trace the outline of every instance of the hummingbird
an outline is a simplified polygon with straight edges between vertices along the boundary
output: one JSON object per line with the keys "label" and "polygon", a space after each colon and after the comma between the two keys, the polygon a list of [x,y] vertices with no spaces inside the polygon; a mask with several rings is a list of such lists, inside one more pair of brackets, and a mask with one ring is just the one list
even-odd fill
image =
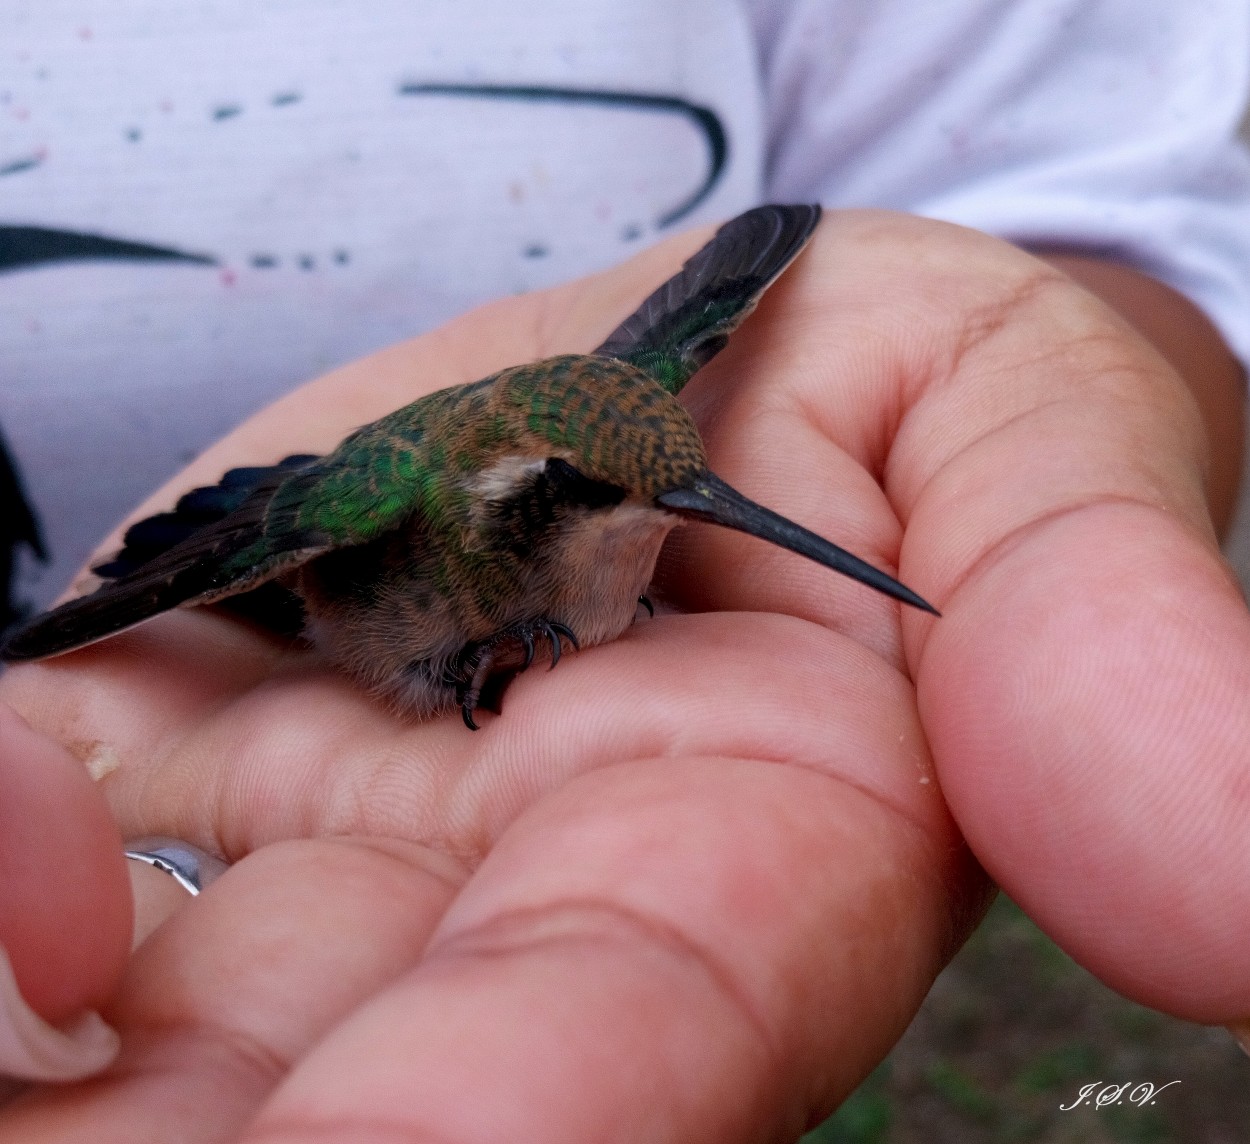
{"label": "hummingbird", "polygon": [[495,709],[507,682],[542,654],[554,669],[565,641],[574,651],[616,639],[635,621],[640,605],[653,612],[646,591],[666,535],[685,519],[715,523],[787,548],[914,607],[939,614],[915,592],[857,557],[740,494],[710,470],[699,431],[676,397],[690,377],[720,350],[766,290],[802,251],[820,219],[819,205],[768,205],[732,218],[591,354],[564,354],[502,370],[484,379],[434,392],[351,433],[328,455],[292,455],[275,464],[231,469],[214,485],[190,491],[169,511],[131,525],[115,558],[93,569],[105,581],[94,591],[37,616],[9,637],[2,654],[10,663],[55,656],[119,632],[171,608],[224,602],[274,628],[295,627],[350,677],[409,716],[426,717],[458,709],[472,731],[478,706]]}

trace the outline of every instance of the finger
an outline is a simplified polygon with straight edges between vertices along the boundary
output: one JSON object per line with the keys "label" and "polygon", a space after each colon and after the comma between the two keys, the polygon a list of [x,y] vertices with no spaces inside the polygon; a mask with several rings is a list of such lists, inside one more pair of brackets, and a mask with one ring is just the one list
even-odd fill
{"label": "finger", "polygon": [[[736,488],[889,573],[897,574],[903,530],[897,509],[882,487],[894,432],[909,398],[905,374],[884,369],[895,330],[870,309],[858,291],[858,269],[837,215],[828,215],[813,244],[771,288],[727,348],[694,377],[681,396],[696,418],[713,468]],[[774,546],[725,529],[693,524],[674,531],[666,546],[656,575],[662,592],[682,607],[697,610],[764,610],[799,616],[849,634],[896,665],[903,665],[897,603],[859,583]],[[871,243],[858,241],[858,258],[868,261],[875,254]],[[909,625],[921,615],[903,607]]]}
{"label": "finger", "polygon": [[[755,360],[759,384],[729,391],[719,424],[742,436],[754,428],[761,457],[785,438],[767,426],[803,407],[835,444],[879,477],[907,536],[897,557],[902,579],[943,609],[941,621],[904,615],[908,655],[945,793],[973,848],[992,875],[1075,957],[1130,996],[1194,1019],[1225,1022],[1250,1011],[1250,973],[1243,958],[1250,924],[1244,696],[1250,670],[1250,630],[1241,596],[1218,555],[1203,496],[1203,437],[1191,396],[1163,362],[1109,311],[1039,263],[993,240],[914,219],[851,214],[830,219],[795,272],[805,274],[823,324],[812,335],[813,355],[781,372],[767,353]],[[792,321],[786,346],[801,345],[804,314],[799,307],[768,325],[770,335]],[[760,576],[743,548],[740,584],[711,590],[746,595]],[[779,479],[763,490],[783,512],[789,487]]]}
{"label": "finger", "polygon": [[[692,757],[654,741],[655,756],[587,772],[532,806],[506,830],[450,910],[420,966],[336,1029],[284,1082],[245,1139],[272,1144],[325,1138],[568,1141],[603,1138],[694,1141],[794,1135],[848,1091],[903,1029],[935,973],[976,916],[977,885],[931,785],[917,781],[918,728],[900,729],[898,695],[830,689],[826,680],[820,748],[804,765],[784,766],[750,757]],[[906,810],[876,795],[872,777],[879,770],[911,773]],[[752,723],[758,709],[739,695],[739,722]],[[680,617],[695,626],[713,617]]]}
{"label": "finger", "polygon": [[131,907],[120,838],[104,801],[81,764],[53,742],[29,728],[6,704],[0,708],[0,1073],[32,1079],[70,1079],[102,1068],[116,1051],[116,1037],[92,1011],[110,995],[122,971],[129,944]]}
{"label": "finger", "polygon": [[[1030,323],[1068,324],[1052,341],[1081,347],[1066,370],[1044,361],[1015,380],[1034,400],[1013,425],[987,419],[976,447],[945,455],[941,477],[931,481],[911,523],[949,562],[964,561],[960,579],[941,591],[958,614],[925,651],[931,686],[920,692],[937,752],[954,763],[944,785],[974,843],[1011,893],[1068,949],[1112,985],[1140,1000],[1196,1020],[1226,1020],[1250,1012],[1250,977],[1243,954],[1250,924],[1250,892],[1243,875],[1250,852],[1248,803],[1237,795],[1247,770],[1246,728],[1239,698],[1250,678],[1250,628],[1239,592],[1218,555],[1202,492],[1202,437],[1191,397],[1175,378],[1131,338],[1110,335],[1111,318],[1091,304],[1038,299],[1025,303]],[[967,390],[982,391],[994,381],[989,344],[966,364]],[[938,514],[964,520],[959,540],[936,527]]]}
{"label": "finger", "polygon": [[231,1140],[290,1067],[328,1027],[415,962],[463,875],[454,862],[403,843],[342,839],[281,844],[261,850],[231,869],[175,915],[137,952],[109,1014],[122,1035],[122,1052],[103,1076],[71,1089],[47,1088],[29,1095],[0,1120],[0,1141],[73,1143],[111,1139],[132,1144]]}
{"label": "finger", "polygon": [[1245,787],[1250,633],[1242,602],[1226,573],[1193,534],[1135,506],[1104,506],[1040,528],[1000,554],[961,588],[963,618],[931,646],[925,668],[945,677],[943,688],[922,694],[936,752],[956,763],[944,785],[976,850],[1008,890],[1065,947],[1110,984],[1140,1001],[1203,1022],[1229,1022],[1250,1011],[1250,985],[1244,957],[1250,908]]}
{"label": "finger", "polygon": [[136,949],[155,931],[191,900],[188,892],[168,871],[143,861],[133,860],[128,864],[135,914],[132,947]]}

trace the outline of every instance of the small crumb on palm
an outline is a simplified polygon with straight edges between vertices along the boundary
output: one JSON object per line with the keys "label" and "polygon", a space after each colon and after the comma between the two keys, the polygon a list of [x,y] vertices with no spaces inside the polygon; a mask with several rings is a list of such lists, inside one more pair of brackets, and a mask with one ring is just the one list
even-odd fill
{"label": "small crumb on palm", "polygon": [[99,782],[120,767],[120,758],[115,748],[101,741],[92,742],[83,759],[87,772],[94,781]]}

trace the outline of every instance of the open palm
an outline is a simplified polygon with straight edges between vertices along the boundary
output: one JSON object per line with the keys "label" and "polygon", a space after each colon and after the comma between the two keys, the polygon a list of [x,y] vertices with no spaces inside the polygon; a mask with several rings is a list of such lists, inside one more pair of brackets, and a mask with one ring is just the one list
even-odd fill
{"label": "open palm", "polygon": [[[1228,1021],[1250,1014],[1246,949],[1250,855],[1250,624],[1237,587],[1220,560],[1205,504],[1201,421],[1185,386],[1127,326],[1045,264],[973,232],[894,215],[850,212],[827,216],[811,246],[683,396],[703,431],[713,468],[743,492],[899,575],[945,613],[936,621],[756,540],[699,525],[677,530],[657,577],[666,607],[616,641],[520,676],[476,735],[454,717],[418,725],[399,720],[306,652],[210,610],[175,612],[92,648],[6,674],[0,693],[37,731],[113,772],[100,784],[124,837],[170,833],[226,855],[236,865],[142,944],[113,991],[127,913],[100,815],[63,843],[91,850],[93,895],[62,916],[91,934],[50,974],[46,914],[12,912],[0,931],[28,998],[52,1018],[93,1000],[123,1035],[120,1058],[100,1079],[32,1092],[0,1115],[0,1141],[726,1140],[791,1137],[829,1111],[885,1053],[988,900],[984,866],[1074,957],[1135,998],[1197,1020]],[[257,416],[179,476],[181,489],[213,479],[226,467],[331,447],[346,431],[426,392],[550,353],[589,350],[700,242],[690,234],[586,283],[501,302],[317,381]],[[73,880],[13,862],[10,895],[73,892]]]}

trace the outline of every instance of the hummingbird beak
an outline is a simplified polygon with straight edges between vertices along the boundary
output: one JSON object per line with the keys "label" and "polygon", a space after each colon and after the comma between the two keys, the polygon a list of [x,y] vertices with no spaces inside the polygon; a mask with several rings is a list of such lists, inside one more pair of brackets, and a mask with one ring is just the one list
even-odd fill
{"label": "hummingbird beak", "polygon": [[746,498],[706,469],[690,485],[673,489],[657,495],[655,500],[658,505],[682,517],[710,522],[754,536],[797,553],[869,586],[885,594],[936,616],[941,615],[932,605],[898,581],[812,532]]}

